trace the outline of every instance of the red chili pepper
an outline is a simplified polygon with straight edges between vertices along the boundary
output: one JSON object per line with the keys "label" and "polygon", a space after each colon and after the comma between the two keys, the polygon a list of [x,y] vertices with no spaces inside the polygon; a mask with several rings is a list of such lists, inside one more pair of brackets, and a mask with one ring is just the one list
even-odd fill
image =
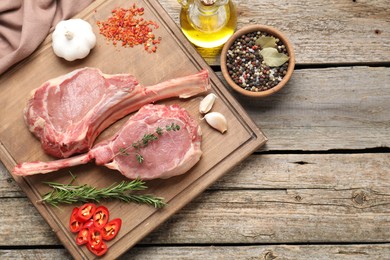
{"label": "red chili pepper", "polygon": [[104,241],[105,240],[109,241],[116,237],[121,227],[122,221],[118,218],[109,221],[109,210],[104,206],[97,207],[94,203],[87,203],[78,208],[76,206],[72,211],[69,224],[71,232],[78,232],[76,239],[76,244],[81,246],[85,244],[90,251],[97,256],[102,256],[107,252],[108,248]]}
{"label": "red chili pepper", "polygon": [[103,239],[108,241],[113,239],[118,233],[121,227],[122,222],[121,219],[117,218],[110,221],[105,225],[101,231],[102,231],[102,237]]}
{"label": "red chili pepper", "polygon": [[121,46],[128,47],[134,47],[135,45],[144,44],[144,49],[150,53],[155,52],[158,48],[150,48],[152,45],[160,44],[161,36],[158,41],[154,41],[155,36],[152,32],[153,28],[158,30],[159,26],[155,21],[149,20],[145,20],[142,16],[144,13],[144,7],[139,8],[135,5],[134,5],[128,9],[123,8],[119,8],[112,10],[112,16],[104,21],[97,21],[100,33],[108,39],[112,41],[115,47],[118,41],[122,42]]}
{"label": "red chili pepper", "polygon": [[96,205],[93,203],[87,203],[80,207],[77,213],[77,217],[76,217],[79,221],[84,222],[88,221],[94,214],[96,210]]}
{"label": "red chili pepper", "polygon": [[95,227],[91,227],[89,230],[88,235],[88,241],[87,245],[88,245],[93,249],[97,250],[100,249],[102,242],[103,242],[102,233],[101,229],[99,229]]}
{"label": "red chili pepper", "polygon": [[92,247],[88,242],[87,247],[89,250],[91,252],[97,256],[101,256],[105,254],[107,252],[108,248],[106,244],[102,241],[99,248],[92,248]]}
{"label": "red chili pepper", "polygon": [[93,219],[89,219],[88,221],[83,224],[83,228],[90,228],[94,226],[94,222]]}
{"label": "red chili pepper", "polygon": [[93,220],[94,226],[100,229],[104,227],[107,223],[109,219],[109,213],[108,209],[104,206],[98,206],[93,216]]}
{"label": "red chili pepper", "polygon": [[69,223],[69,227],[71,232],[74,233],[79,232],[83,225],[83,223],[77,219],[77,213],[79,209],[80,208],[75,207],[72,212],[71,215]]}
{"label": "red chili pepper", "polygon": [[76,244],[81,245],[86,244],[88,241],[88,237],[89,229],[94,226],[94,223],[93,219],[89,219],[87,222],[83,223],[82,227],[77,235],[76,240]]}
{"label": "red chili pepper", "polygon": [[87,243],[88,241],[89,228],[82,228],[77,235],[76,240],[76,244],[79,245],[83,245]]}

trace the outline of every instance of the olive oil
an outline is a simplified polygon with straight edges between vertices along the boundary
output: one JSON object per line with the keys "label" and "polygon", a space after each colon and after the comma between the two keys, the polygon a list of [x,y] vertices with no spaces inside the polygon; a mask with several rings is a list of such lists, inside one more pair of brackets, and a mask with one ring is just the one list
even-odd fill
{"label": "olive oil", "polygon": [[197,46],[205,48],[213,48],[221,46],[228,40],[235,30],[237,22],[237,15],[235,5],[229,0],[225,4],[217,5],[218,2],[213,4],[207,5],[201,0],[193,0],[191,4],[181,9],[180,18],[180,25],[183,32],[190,42]]}

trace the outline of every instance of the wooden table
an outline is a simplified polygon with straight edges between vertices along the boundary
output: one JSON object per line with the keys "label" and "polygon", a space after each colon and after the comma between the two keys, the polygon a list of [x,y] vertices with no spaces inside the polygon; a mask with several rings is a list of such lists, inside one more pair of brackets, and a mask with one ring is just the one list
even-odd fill
{"label": "wooden table", "polygon": [[[390,0],[317,1],[311,0],[268,0],[254,1],[236,0],[239,14],[238,28],[256,23],[274,26],[284,32],[295,47],[297,65],[291,81],[282,91],[261,101],[254,102],[235,95],[269,139],[267,145],[252,155],[186,207],[124,255],[123,259],[356,259],[390,259]],[[44,220],[18,187],[4,167],[0,164],[0,259],[23,258],[66,259],[71,258]],[[175,0],[160,0],[162,5],[178,24],[179,6]],[[199,50],[221,79],[218,54]]]}

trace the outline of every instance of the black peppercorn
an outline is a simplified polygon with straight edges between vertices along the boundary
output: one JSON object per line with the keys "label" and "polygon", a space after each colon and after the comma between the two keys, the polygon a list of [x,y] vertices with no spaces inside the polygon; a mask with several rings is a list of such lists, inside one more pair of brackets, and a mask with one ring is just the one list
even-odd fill
{"label": "black peppercorn", "polygon": [[[261,47],[255,44],[257,39],[263,36],[270,36],[268,33],[257,31],[255,32],[249,33],[240,37],[232,44],[227,53],[227,62],[228,72],[234,82],[244,89],[255,92],[267,90],[279,84],[279,83],[287,73],[288,61],[279,67],[270,67],[266,65],[260,53]],[[277,50],[282,53],[288,55],[286,47],[277,37],[273,36],[276,40]]]}

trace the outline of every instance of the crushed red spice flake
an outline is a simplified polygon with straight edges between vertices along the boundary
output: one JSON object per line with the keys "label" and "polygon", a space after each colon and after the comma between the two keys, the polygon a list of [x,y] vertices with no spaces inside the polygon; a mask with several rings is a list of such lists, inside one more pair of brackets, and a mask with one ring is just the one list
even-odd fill
{"label": "crushed red spice flake", "polygon": [[119,8],[112,10],[112,16],[106,20],[97,22],[100,32],[104,36],[116,46],[119,41],[122,47],[132,47],[143,44],[145,50],[149,53],[156,52],[157,46],[161,41],[161,37],[156,38],[155,34],[153,33],[153,29],[158,29],[159,25],[154,21],[151,20],[147,21],[141,17],[144,13],[144,7],[137,7],[135,3],[129,9]]}

